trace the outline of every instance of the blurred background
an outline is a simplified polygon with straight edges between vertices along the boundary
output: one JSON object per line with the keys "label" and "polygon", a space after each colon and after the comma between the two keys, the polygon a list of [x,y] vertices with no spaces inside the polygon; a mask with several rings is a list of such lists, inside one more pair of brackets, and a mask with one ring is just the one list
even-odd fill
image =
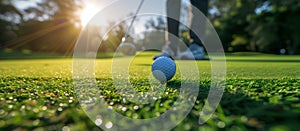
{"label": "blurred background", "polygon": [[[0,58],[5,58],[27,56],[71,56],[75,45],[80,33],[94,15],[113,2],[108,0],[10,0],[0,0]],[[210,6],[208,18],[215,28],[223,44],[225,52],[259,52],[275,54],[285,54],[287,55],[300,54],[300,16],[300,0],[210,0]],[[166,26],[166,19],[158,16],[156,17],[143,17],[138,18],[131,34],[134,34],[131,40],[139,50],[151,45],[151,39],[160,39],[161,43],[156,43],[158,47],[164,44],[164,33]],[[95,37],[104,38],[98,52],[111,52],[115,51],[126,31],[129,24],[130,20],[121,23],[105,34],[100,30],[116,24],[118,18],[113,19],[107,19],[107,23],[92,26],[96,31]],[[165,9],[165,0],[146,1],[146,4],[141,7],[145,10],[153,8],[153,5],[149,6],[149,3],[154,4],[163,13]],[[188,18],[189,0],[182,0],[181,22],[185,23],[188,22]],[[183,41],[188,41],[188,27],[181,26],[181,37]],[[138,5],[132,5],[135,9]]]}

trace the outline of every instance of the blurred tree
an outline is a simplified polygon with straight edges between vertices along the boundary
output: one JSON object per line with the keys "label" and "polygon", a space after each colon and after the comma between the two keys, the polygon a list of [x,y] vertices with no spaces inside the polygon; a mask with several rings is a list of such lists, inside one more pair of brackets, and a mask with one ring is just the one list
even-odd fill
{"label": "blurred tree", "polygon": [[21,12],[16,8],[14,6],[11,1],[7,0],[3,0],[1,1],[0,2],[0,47],[5,42],[17,38],[17,34],[16,32],[18,29],[18,24],[22,22],[23,20],[23,16]]}
{"label": "blurred tree", "polygon": [[110,22],[108,27],[111,27],[111,30],[110,30],[105,34],[103,42],[100,47],[99,51],[104,52],[111,52],[116,50],[121,43],[124,36],[127,30],[126,29],[126,24],[123,22],[117,24],[117,26],[115,22]]}
{"label": "blurred tree", "polygon": [[[300,25],[298,24],[300,20],[300,4],[299,0],[289,0],[287,1],[279,0],[210,0],[210,12],[209,16],[219,35],[226,51],[258,51],[277,54],[280,50],[285,49],[290,54],[300,54]],[[71,54],[75,43],[81,30],[80,18],[78,12],[83,8],[82,0],[46,0],[38,1],[35,6],[29,7],[23,10],[17,9],[13,3],[17,0],[0,0],[0,49],[9,48],[19,50],[25,49],[33,51],[62,53],[67,54]],[[126,25],[122,23],[113,28],[107,35],[104,40],[100,50],[113,51],[118,47],[126,30]],[[161,17],[159,18],[150,20],[145,26],[150,30],[155,30],[164,31],[166,27],[165,19]],[[182,26],[181,29],[182,33],[181,36],[187,44],[189,40],[188,37],[187,28]],[[186,16],[189,14],[181,14]],[[113,26],[115,23],[111,23]]]}
{"label": "blurred tree", "polygon": [[274,53],[279,54],[281,49],[285,49],[290,54],[300,53],[300,25],[298,24],[300,20],[299,16],[300,12],[300,2],[297,0],[292,0],[286,1],[276,0],[270,1],[272,0],[266,2],[269,10],[264,10],[258,14],[253,16],[249,19],[250,25],[247,29],[251,35],[251,39],[250,39],[252,50],[270,53]]}
{"label": "blurred tree", "polygon": [[51,19],[54,20],[59,23],[64,22],[70,22],[74,24],[79,24],[80,26],[80,18],[77,13],[78,11],[79,10],[83,8],[83,1],[79,0],[45,0],[45,2],[39,4],[42,8],[44,11],[44,13],[46,13],[51,16]]}
{"label": "blurred tree", "polygon": [[214,11],[216,13],[210,14],[210,16],[211,20],[216,29],[219,34],[221,40],[226,51],[246,51],[250,50],[250,46],[249,41],[250,35],[247,33],[246,28],[249,24],[248,20],[247,22],[247,17],[256,13],[255,10],[262,5],[265,0],[225,0],[227,1],[221,0],[211,0],[210,6],[211,8],[210,12]]}
{"label": "blurred tree", "polygon": [[270,53],[274,53],[278,54],[280,50],[285,49],[290,54],[299,53],[300,49],[299,28],[299,10],[300,2],[297,0],[290,0],[286,1],[278,0],[229,0],[225,1],[219,0],[211,0],[211,8],[210,12],[215,12],[212,14],[210,14],[210,18],[218,33],[223,43],[223,45],[227,51],[246,51],[250,50]]}
{"label": "blurred tree", "polygon": [[148,30],[152,30],[165,31],[166,27],[166,19],[165,21],[164,17],[158,16],[160,17],[152,17],[147,21],[145,25],[147,31]]}
{"label": "blurred tree", "polygon": [[37,6],[28,7],[23,11],[24,16],[31,16],[26,18],[28,19],[19,24],[18,39],[14,40],[4,43],[5,47],[19,50],[26,49],[34,51],[43,52],[49,52],[69,54],[72,53],[73,48],[75,44],[77,38],[80,32],[80,26],[79,28],[80,19],[78,13],[77,15],[78,10],[82,9],[82,5],[80,0],[46,0],[35,3]]}
{"label": "blurred tree", "polygon": [[166,20],[164,17],[158,16],[154,16],[149,18],[148,19],[145,25],[144,25],[146,30],[143,33],[144,39],[140,41],[141,43],[140,45],[146,50],[161,50],[162,48],[165,44],[165,34],[166,24]]}
{"label": "blurred tree", "polygon": [[[107,47],[100,43],[102,42],[103,38],[101,33],[98,31],[102,28],[100,26],[96,25],[87,25],[82,31],[80,37],[77,42],[79,43],[76,46],[76,52],[87,53],[88,53],[87,55],[91,54],[89,53],[94,53],[100,50],[100,51],[105,52]],[[100,45],[101,44],[101,48],[100,46],[99,48]]]}

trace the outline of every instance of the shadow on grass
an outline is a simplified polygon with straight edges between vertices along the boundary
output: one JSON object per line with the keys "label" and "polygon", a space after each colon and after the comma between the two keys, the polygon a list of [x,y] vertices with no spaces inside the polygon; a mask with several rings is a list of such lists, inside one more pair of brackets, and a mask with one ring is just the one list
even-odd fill
{"label": "shadow on grass", "polygon": [[[201,81],[199,89],[199,94],[197,100],[200,103],[196,103],[193,110],[184,121],[184,123],[194,123],[194,125],[203,126],[218,127],[218,121],[222,121],[226,124],[226,128],[236,127],[237,125],[242,127],[248,130],[264,130],[275,129],[294,130],[298,130],[300,127],[299,123],[300,119],[300,110],[296,107],[299,106],[299,93],[290,91],[296,90],[288,87],[294,85],[294,88],[300,89],[295,85],[300,85],[296,80],[290,80],[290,82],[294,84],[284,83],[288,80],[227,80],[228,82],[224,91],[222,99],[216,112],[215,113],[217,117],[212,117],[211,120],[203,125],[198,125],[199,113],[200,113],[199,109],[201,109],[204,104],[204,100],[206,100],[209,92],[210,86],[210,81]],[[181,82],[179,81],[173,80],[166,85],[170,88],[174,88],[179,89]],[[239,84],[235,82],[239,81],[244,82]],[[272,86],[270,83],[277,84]]]}
{"label": "shadow on grass", "polygon": [[[208,122],[203,125],[198,125],[199,113],[209,92],[210,84],[210,80],[202,80],[200,84],[198,97],[193,109],[188,115],[174,130],[183,130],[190,126],[190,130],[196,130],[205,126],[212,129],[219,130],[241,129],[242,130],[266,130],[270,129],[293,130],[298,130],[300,127],[299,123],[300,119],[299,98],[299,93],[300,81],[296,79],[279,79],[281,80],[272,79],[268,80],[250,79],[245,80],[241,79],[228,79],[226,83],[226,88],[219,106],[213,117]],[[93,122],[86,115],[79,105],[74,95],[72,80],[56,78],[34,78],[13,77],[9,78],[1,78],[0,83],[1,88],[0,93],[0,101],[1,105],[0,110],[0,130],[33,130],[38,128],[52,130],[60,130],[65,126],[75,129],[81,130],[98,129]],[[107,102],[114,102],[116,108],[118,103],[129,107],[133,107],[137,104],[124,103],[117,101],[123,97],[116,95],[112,85],[112,80],[108,79],[97,79],[101,92],[107,94],[103,95]],[[149,113],[156,108],[159,110],[163,108],[159,106],[158,102],[153,102],[153,104],[141,106],[137,111],[128,109],[127,113]],[[181,80],[172,80],[167,84],[167,88],[174,89],[179,89],[181,84]],[[168,94],[166,99],[175,98]],[[219,123],[224,122],[224,127]],[[23,109],[24,105],[27,108]],[[16,114],[13,116],[9,114]],[[46,110],[42,109],[46,107]]]}

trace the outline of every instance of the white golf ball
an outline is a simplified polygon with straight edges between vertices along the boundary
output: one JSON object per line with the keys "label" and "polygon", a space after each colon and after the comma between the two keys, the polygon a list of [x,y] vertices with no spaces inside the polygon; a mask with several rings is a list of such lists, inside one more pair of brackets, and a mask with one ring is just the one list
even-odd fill
{"label": "white golf ball", "polygon": [[176,71],[176,65],[172,59],[168,57],[160,57],[158,58],[153,62],[152,67],[152,73],[154,77],[162,83],[164,83],[171,79],[175,75]]}

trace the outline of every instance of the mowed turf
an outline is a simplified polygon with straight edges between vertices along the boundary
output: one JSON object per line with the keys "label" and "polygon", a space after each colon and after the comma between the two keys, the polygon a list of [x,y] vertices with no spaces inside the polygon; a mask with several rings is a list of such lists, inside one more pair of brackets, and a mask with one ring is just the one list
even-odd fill
{"label": "mowed turf", "polygon": [[[196,61],[200,76],[200,89],[198,97],[192,110],[184,120],[176,127],[172,130],[197,130],[201,129],[212,130],[298,130],[300,119],[300,56],[284,56],[261,54],[236,53],[226,55],[226,64],[227,68],[226,87],[221,102],[213,116],[203,125],[198,125],[199,114],[204,104],[209,90],[211,79],[211,65],[210,61]],[[75,96],[72,77],[72,59],[67,58],[65,59],[1,60],[0,63],[0,130],[24,129],[25,130],[63,130],[67,129],[76,130],[87,130],[98,129],[93,120],[89,119],[84,112]],[[114,110],[130,118],[140,118],[142,119],[155,117],[171,108],[179,93],[181,80],[180,71],[178,71],[173,79],[169,82],[163,95],[159,98],[149,104],[139,104],[128,102],[124,102],[120,94],[116,93],[111,74],[113,60],[121,60],[128,61],[129,57],[120,57],[113,59],[97,59],[95,62],[95,74],[99,88],[99,92],[110,106]],[[133,59],[129,67],[130,73],[130,79],[135,89],[141,92],[145,92],[150,90],[150,85],[148,79],[151,74],[151,69],[152,57],[156,52],[146,52],[138,55]],[[191,63],[194,61],[176,61],[177,65]]]}

